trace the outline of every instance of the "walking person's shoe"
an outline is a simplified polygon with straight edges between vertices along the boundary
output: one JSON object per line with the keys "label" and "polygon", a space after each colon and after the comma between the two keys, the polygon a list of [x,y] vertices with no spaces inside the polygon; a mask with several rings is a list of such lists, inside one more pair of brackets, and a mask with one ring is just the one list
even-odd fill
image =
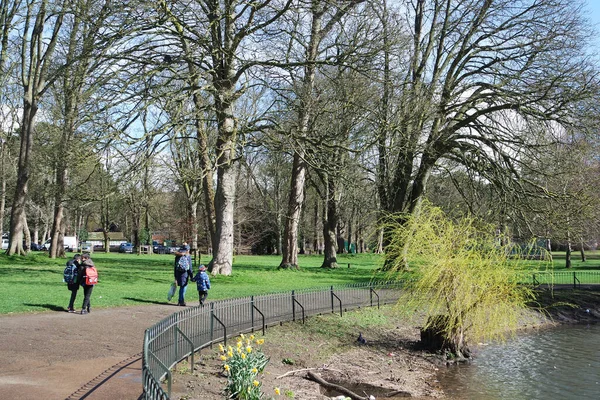
{"label": "walking person's shoe", "polygon": [[82,309],[80,313],[82,315],[84,315],[88,313],[86,309]]}
{"label": "walking person's shoe", "polygon": [[90,312],[90,308],[88,305],[87,309],[87,313],[90,313],[91,311]]}
{"label": "walking person's shoe", "polygon": [[71,313],[75,313],[75,310],[73,308],[69,308],[68,307],[67,312]]}

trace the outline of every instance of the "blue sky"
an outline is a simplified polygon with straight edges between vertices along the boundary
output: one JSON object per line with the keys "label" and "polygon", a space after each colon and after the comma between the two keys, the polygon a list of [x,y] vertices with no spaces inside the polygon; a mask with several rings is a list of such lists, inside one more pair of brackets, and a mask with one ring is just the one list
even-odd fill
{"label": "blue sky", "polygon": [[598,31],[598,35],[593,41],[593,45],[594,43],[599,50],[600,48],[600,0],[587,0],[587,4],[585,8],[587,18],[589,18],[590,22],[595,26],[595,30]]}

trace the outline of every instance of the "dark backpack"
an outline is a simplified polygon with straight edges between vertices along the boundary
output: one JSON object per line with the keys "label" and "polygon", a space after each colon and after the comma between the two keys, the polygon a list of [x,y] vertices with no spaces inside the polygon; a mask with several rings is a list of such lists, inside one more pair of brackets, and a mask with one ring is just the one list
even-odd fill
{"label": "dark backpack", "polygon": [[190,268],[190,257],[186,255],[180,257],[177,263],[176,267],[177,271],[182,272],[188,271]]}
{"label": "dark backpack", "polygon": [[64,270],[63,275],[64,282],[68,284],[73,284],[77,282],[77,278],[78,270],[77,265],[71,260],[69,261],[68,261]]}

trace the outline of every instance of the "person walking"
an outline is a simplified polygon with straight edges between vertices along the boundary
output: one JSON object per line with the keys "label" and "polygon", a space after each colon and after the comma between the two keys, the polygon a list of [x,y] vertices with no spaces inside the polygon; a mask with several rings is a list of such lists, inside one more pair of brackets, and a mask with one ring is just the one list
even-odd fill
{"label": "person walking", "polygon": [[[86,278],[88,278],[94,273],[97,282],[97,274],[94,263],[91,259],[89,254],[86,253],[81,256],[82,261],[79,272],[78,279],[84,291],[84,298],[81,313],[82,315],[90,313],[90,304],[91,296],[95,283],[86,282]],[[88,269],[88,268],[94,269],[92,271]],[[88,281],[91,279],[87,279]]]}
{"label": "person walking", "polygon": [[174,273],[175,281],[179,289],[178,306],[186,306],[185,297],[188,282],[193,275],[191,263],[190,248],[188,244],[185,241],[180,248],[175,252]]}
{"label": "person walking", "polygon": [[70,299],[67,311],[70,313],[74,313],[74,303],[76,299],[77,293],[80,285],[78,280],[80,264],[81,264],[81,254],[75,254],[72,259],[66,262],[66,267],[64,271],[64,279],[67,284],[68,289],[71,293]]}
{"label": "person walking", "polygon": [[191,280],[196,282],[199,296],[199,300],[200,306],[203,306],[205,301],[208,294],[208,290],[211,288],[209,276],[206,272],[206,268],[204,265],[200,265],[197,274]]}

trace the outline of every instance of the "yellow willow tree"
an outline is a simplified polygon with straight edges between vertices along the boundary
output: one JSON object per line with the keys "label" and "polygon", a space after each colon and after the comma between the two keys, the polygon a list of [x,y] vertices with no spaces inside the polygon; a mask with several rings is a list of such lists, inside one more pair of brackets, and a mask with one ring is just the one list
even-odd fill
{"label": "yellow willow tree", "polygon": [[515,248],[498,236],[494,227],[472,218],[466,217],[458,221],[452,221],[441,210],[425,202],[416,214],[408,215],[397,215],[389,220],[387,228],[392,232],[386,256],[394,274],[406,278],[405,267],[409,267],[412,276],[398,303],[405,311],[424,310],[426,322],[422,329],[421,338],[425,345],[433,350],[445,352],[449,356],[461,359],[471,356],[467,341],[504,339],[506,335],[515,331],[520,316],[527,303],[534,300],[534,294],[528,287],[519,284],[518,277],[520,269],[519,257],[514,258]]}

